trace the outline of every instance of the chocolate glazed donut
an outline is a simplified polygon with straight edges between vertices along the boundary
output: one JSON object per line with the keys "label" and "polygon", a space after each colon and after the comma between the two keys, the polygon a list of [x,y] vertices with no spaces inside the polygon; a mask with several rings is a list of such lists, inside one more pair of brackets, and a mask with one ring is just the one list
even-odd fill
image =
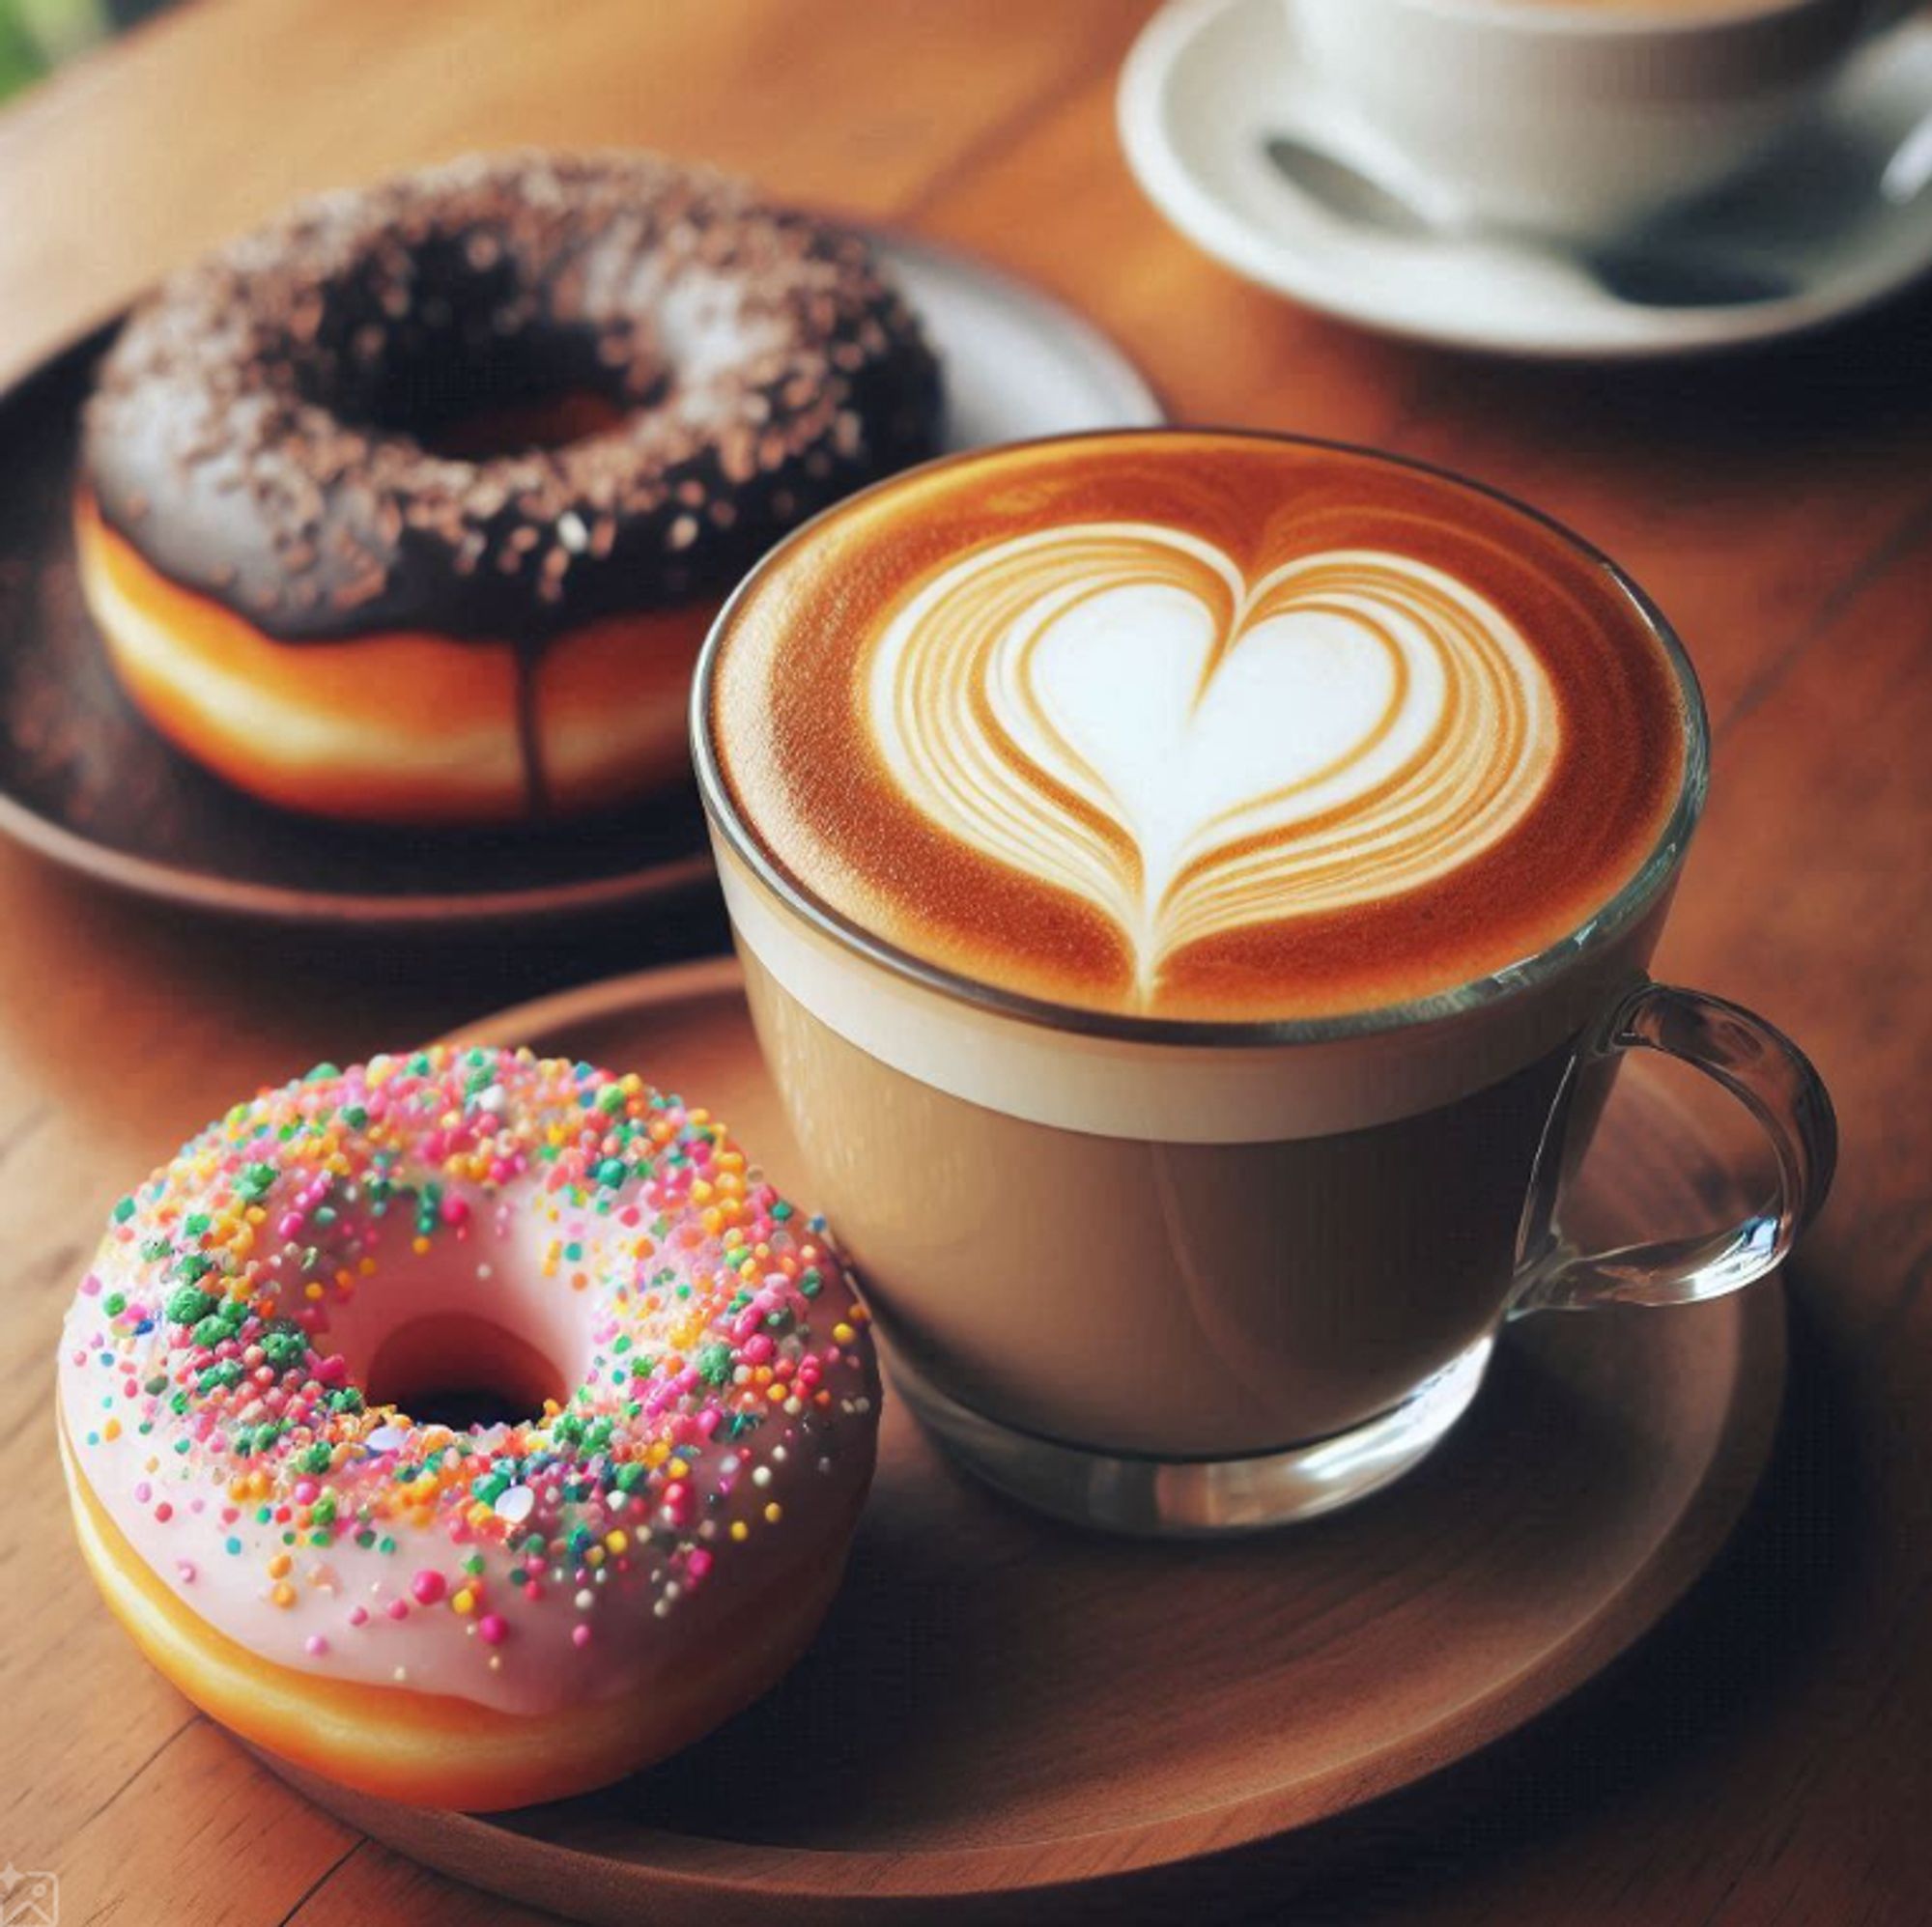
{"label": "chocolate glazed donut", "polygon": [[181,273],[136,312],[105,360],[85,418],[78,526],[84,585],[124,683],[164,733],[232,780],[281,805],[363,820],[479,822],[591,808],[647,790],[681,768],[685,682],[692,653],[724,593],[777,536],[858,486],[933,452],[942,408],[938,367],[913,317],[860,236],[761,201],[739,183],[642,156],[521,156],[473,159],[301,206]]}

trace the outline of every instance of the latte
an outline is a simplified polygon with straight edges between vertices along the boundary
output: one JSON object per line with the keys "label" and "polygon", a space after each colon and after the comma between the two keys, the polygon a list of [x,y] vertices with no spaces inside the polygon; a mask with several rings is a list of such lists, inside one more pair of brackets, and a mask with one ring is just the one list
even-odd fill
{"label": "latte", "polygon": [[767,562],[721,625],[698,723],[736,811],[778,870],[825,910],[911,957],[1005,992],[1113,1013],[1222,1021],[1339,1015],[1436,996],[1557,944],[1619,892],[1657,845],[1680,789],[1687,731],[1680,686],[1643,609],[1605,564],[1524,510],[1434,473],[1326,447],[1225,434],[1166,432],[1022,446],[945,462],[838,508]]}
{"label": "latte", "polygon": [[[963,1463],[1032,1503],[1088,1523],[1156,1532],[1242,1530],[1347,1505],[1420,1460],[1466,1408],[1512,1311],[1636,1298],[1666,1305],[1731,1289],[1772,1266],[1821,1192],[1833,1159],[1829,1109],[1803,1057],[1759,1019],[1645,978],[1704,791],[1708,739],[1693,672],[1662,619],[1612,565],[1551,524],[1471,485],[1366,452],[1235,434],[1169,430],[1094,436],[978,454],[914,472],[826,515],[764,559],[710,636],[694,702],[695,761],[755,1029],[822,1206],[858,1269],[900,1395]],[[1623,1050],[1663,1050],[1743,1093],[1777,1148],[1778,1202],[1727,1233],[1584,1256],[1560,1222],[1566,1176],[1585,1154]]]}

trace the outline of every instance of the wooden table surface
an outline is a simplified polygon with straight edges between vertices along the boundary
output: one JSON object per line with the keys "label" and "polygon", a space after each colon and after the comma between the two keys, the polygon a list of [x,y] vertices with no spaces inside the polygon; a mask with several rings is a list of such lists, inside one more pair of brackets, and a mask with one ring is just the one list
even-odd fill
{"label": "wooden table surface", "polygon": [[[1203,1871],[1202,1917],[1451,1922],[1907,1923],[1932,1918],[1932,302],[1919,298],[1836,334],[1751,357],[1646,371],[1504,365],[1377,340],[1245,287],[1169,232],[1131,185],[1112,130],[1113,79],[1143,10],[1111,0],[200,0],[0,112],[0,381],[109,312],[165,267],[300,192],[491,143],[629,141],[746,170],[790,195],[975,247],[1076,301],[1137,355],[1180,416],[1340,436],[1448,464],[1544,505],[1626,562],[1678,622],[1703,673],[1717,732],[1714,795],[1660,968],[1766,1011],[1810,1048],[1840,1104],[1845,1148],[1837,1193],[1793,1267],[1796,1379],[1772,1477],[1723,1565],[1659,1634],[1562,1714],[1444,1779],[1255,1862]],[[518,995],[717,938],[708,910],[670,929],[422,960],[195,921],[111,900],[8,847],[0,863],[0,1861],[60,1874],[63,1920],[320,1927],[534,1919],[412,1868],[286,1792],[149,1671],[97,1602],[65,1530],[48,1400],[57,1321],[107,1206],[128,1181],[238,1094],[314,1062],[405,1044]]]}

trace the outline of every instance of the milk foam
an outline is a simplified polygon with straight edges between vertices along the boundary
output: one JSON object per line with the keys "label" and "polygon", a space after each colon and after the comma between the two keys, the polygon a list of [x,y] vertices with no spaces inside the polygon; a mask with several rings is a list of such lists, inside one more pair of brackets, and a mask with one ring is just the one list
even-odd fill
{"label": "milk foam", "polygon": [[1301,556],[1252,581],[1212,542],[1148,522],[1087,522],[1036,530],[978,551],[938,573],[883,628],[865,671],[866,710],[881,758],[902,794],[934,825],[987,857],[1071,893],[1112,921],[1131,947],[1140,1002],[1152,1002],[1164,959],[1185,946],[1255,923],[1344,910],[1409,891],[1468,862],[1507,834],[1535,803],[1560,746],[1561,713],[1544,667],[1504,613],[1463,581],[1408,556],[1366,548]]}
{"label": "milk foam", "polygon": [[1101,435],[994,450],[934,464],[843,505],[761,563],[717,625],[700,666],[695,710],[696,765],[710,819],[804,917],[948,978],[964,998],[1017,996],[1043,1009],[1215,1025],[1365,1019],[1470,996],[1629,911],[1629,887],[1657,868],[1701,786],[1701,716],[1688,669],[1641,599],[1606,561],[1530,514],[1444,476],[1346,449],[1202,430]]}

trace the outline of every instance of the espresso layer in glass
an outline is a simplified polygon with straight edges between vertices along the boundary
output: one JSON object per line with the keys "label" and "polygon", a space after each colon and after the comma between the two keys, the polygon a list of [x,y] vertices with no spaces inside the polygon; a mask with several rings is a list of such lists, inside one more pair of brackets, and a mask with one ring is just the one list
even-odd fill
{"label": "espresso layer in glass", "polygon": [[1586,923],[1636,872],[1661,838],[1680,790],[1688,731],[1679,678],[1642,608],[1605,561],[1526,511],[1452,479],[1351,451],[1225,434],[1164,432],[1020,446],[942,463],[854,499],[771,557],[724,619],[700,723],[732,805],[776,868],[808,898],[918,959],[1023,996],[1104,1011],[1228,1021],[1348,1014],[1435,997],[1539,952]]}

